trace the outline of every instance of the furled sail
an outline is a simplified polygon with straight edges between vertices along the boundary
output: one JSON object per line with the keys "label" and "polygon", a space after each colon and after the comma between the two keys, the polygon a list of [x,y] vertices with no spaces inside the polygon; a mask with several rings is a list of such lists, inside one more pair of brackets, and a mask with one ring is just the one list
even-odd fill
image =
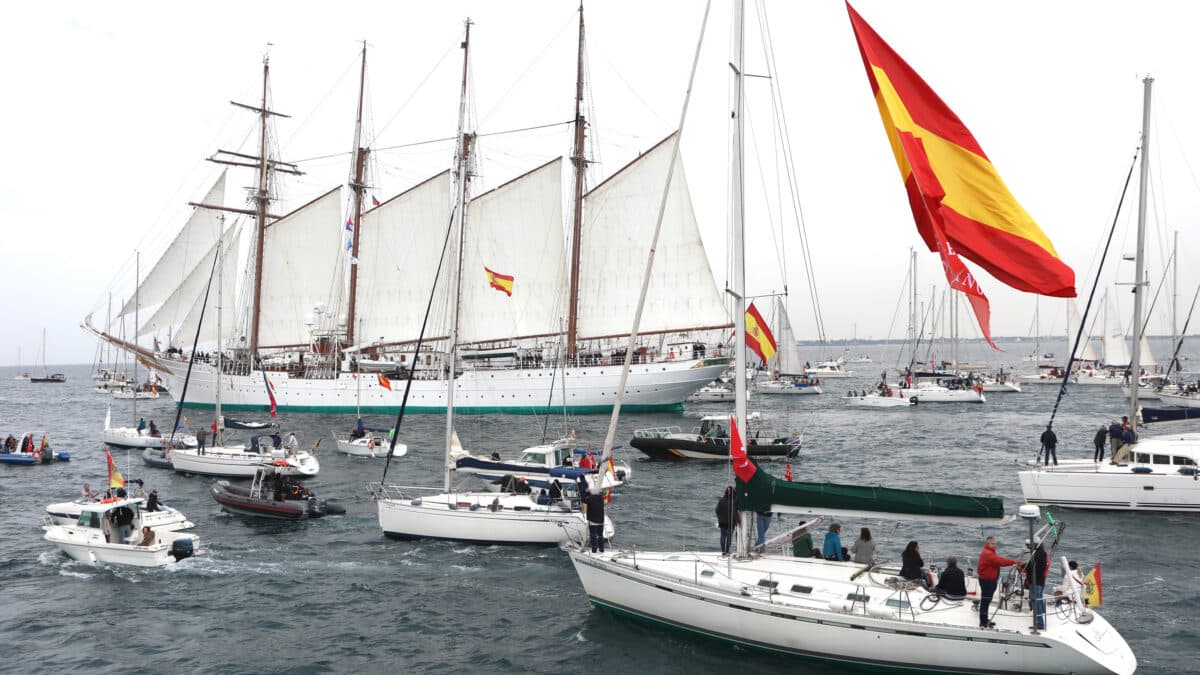
{"label": "furled sail", "polygon": [[1120,322],[1119,308],[1114,299],[1111,288],[1106,291],[1105,306],[1104,366],[1127,367],[1131,362],[1129,349],[1125,339],[1125,334]]}
{"label": "furled sail", "polygon": [[[180,287],[205,256],[213,251],[221,230],[221,212],[211,209],[197,208],[172,242],[147,275],[142,279],[137,292],[121,309],[117,316],[133,315],[137,305],[148,307],[161,303]],[[223,171],[204,199],[203,204],[224,205],[225,174]]]}
{"label": "furled sail", "polygon": [[[360,227],[357,299],[357,315],[361,323],[357,334],[362,344],[379,340],[390,343],[416,340],[419,335],[445,241],[451,215],[452,180],[449,170],[430,178],[363,214]],[[443,269],[442,278],[450,277],[450,269]]]}
{"label": "furled sail", "polygon": [[259,343],[264,347],[293,346],[307,344],[311,338],[308,318],[312,316],[318,303],[324,304],[333,296],[334,284],[341,282],[336,276],[341,257],[346,255],[342,240],[341,205],[341,188],[337,187],[280,219],[267,225],[264,236],[261,290],[261,305],[259,309]]}
{"label": "furled sail", "polygon": [[[468,206],[463,250],[459,342],[467,343],[559,334],[565,324],[565,299],[564,240],[562,198],[562,160],[558,158],[472,200]],[[511,295],[490,285],[486,270],[513,277]]]}
{"label": "furled sail", "polygon": [[[1082,320],[1076,299],[1072,298],[1066,300],[1068,307],[1068,332],[1067,337],[1069,342],[1069,346],[1073,346],[1075,340],[1079,330]],[[1095,362],[1099,360],[1091,338],[1086,332],[1083,336],[1083,344],[1076,356],[1076,360]]]}
{"label": "furled sail", "polygon": [[[578,322],[580,339],[627,335],[635,313],[645,261],[652,238],[668,170],[678,135],[673,134],[585,195],[580,269]],[[639,332],[650,333],[732,326],[721,300],[699,233],[681,160],[676,157],[660,238]]]}
{"label": "furled sail", "polygon": [[800,358],[794,333],[782,298],[775,296],[774,301],[775,326],[773,330],[777,345],[777,360],[775,364],[775,369],[778,375],[801,375],[805,373],[804,363]]}
{"label": "furled sail", "polygon": [[220,293],[222,297],[218,298],[218,281],[215,277],[205,306],[205,294],[213,261],[210,256],[198,266],[189,279],[196,277],[200,284],[192,298],[191,305],[179,328],[172,336],[171,346],[190,349],[196,337],[196,327],[203,314],[199,339],[200,344],[213,345],[218,341],[217,309],[219,304],[221,312],[221,341],[227,344],[234,337],[236,320],[235,286],[238,273],[237,262],[240,250],[241,227],[227,230],[224,238],[223,263],[220,270]]}

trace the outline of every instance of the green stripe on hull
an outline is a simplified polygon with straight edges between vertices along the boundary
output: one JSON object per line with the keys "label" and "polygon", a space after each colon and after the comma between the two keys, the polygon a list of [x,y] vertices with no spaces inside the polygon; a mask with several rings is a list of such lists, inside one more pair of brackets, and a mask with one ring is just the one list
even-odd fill
{"label": "green stripe on hull", "polygon": [[[557,414],[562,412],[563,406],[537,406],[531,407],[519,406],[455,406],[455,414],[466,414],[470,415],[483,414]],[[279,405],[276,410],[283,412],[314,413],[355,413],[356,407],[351,405],[294,406]],[[658,404],[622,405],[622,412],[682,412],[684,407],[682,403]],[[609,414],[612,410],[612,405],[572,406],[568,405],[566,410],[572,414]],[[269,405],[247,404],[223,404],[221,409],[233,411],[269,411]],[[398,414],[399,406],[361,406],[362,414]],[[429,406],[410,406],[406,407],[406,413],[421,414],[445,414],[445,407]],[[213,409],[216,405],[187,401],[182,406],[186,408]]]}
{"label": "green stripe on hull", "polygon": [[820,655],[805,651],[775,648],[769,645],[741,640],[727,635],[700,630],[693,627],[664,620],[649,616],[621,607],[608,604],[595,598],[590,598],[592,604],[596,607],[639,622],[674,630],[693,636],[698,636],[744,647],[769,654],[803,658],[807,660],[842,666],[849,666],[861,672],[914,673],[942,673],[959,671],[921,669],[870,662],[865,662]]}

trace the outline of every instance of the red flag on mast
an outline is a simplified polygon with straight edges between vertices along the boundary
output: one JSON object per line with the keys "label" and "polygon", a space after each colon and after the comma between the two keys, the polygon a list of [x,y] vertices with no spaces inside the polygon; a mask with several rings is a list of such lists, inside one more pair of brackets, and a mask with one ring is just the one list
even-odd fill
{"label": "red flag on mast", "polygon": [[738,478],[745,482],[749,482],[756,472],[758,468],[749,460],[735,417],[731,415],[730,420],[731,428],[730,453],[733,464],[733,469]]}

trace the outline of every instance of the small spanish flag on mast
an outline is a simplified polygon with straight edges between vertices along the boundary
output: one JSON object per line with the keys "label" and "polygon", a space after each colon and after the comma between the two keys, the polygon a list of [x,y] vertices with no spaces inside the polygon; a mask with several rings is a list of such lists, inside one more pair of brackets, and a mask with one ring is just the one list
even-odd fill
{"label": "small spanish flag on mast", "polygon": [[108,481],[110,489],[118,488],[122,488],[126,486],[126,482],[122,475],[117,469],[114,461],[108,448],[106,446],[105,451],[108,473]]}
{"label": "small spanish flag on mast", "polygon": [[745,342],[764,363],[768,362],[777,352],[776,342],[768,326],[752,302],[745,313]]}
{"label": "small spanish flag on mast", "polygon": [[514,277],[510,275],[506,275],[498,273],[486,267],[485,272],[490,286],[494,289],[504,292],[507,296],[511,297],[513,291]]}

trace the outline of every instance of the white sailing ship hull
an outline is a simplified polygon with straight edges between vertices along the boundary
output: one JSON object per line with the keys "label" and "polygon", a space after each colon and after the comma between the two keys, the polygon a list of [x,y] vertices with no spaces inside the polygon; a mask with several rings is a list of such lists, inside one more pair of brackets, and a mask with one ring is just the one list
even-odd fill
{"label": "white sailing ship hull", "polygon": [[1111,376],[1093,371],[1083,370],[1078,373],[1073,381],[1075,384],[1087,386],[1119,386],[1123,384],[1124,378],[1120,376]]}
{"label": "white sailing ship hull", "polygon": [[[1052,385],[1056,386],[1061,385],[1063,378],[1060,376],[1053,377],[1034,374],[1030,375],[1021,375],[1017,377],[1020,384],[1037,384]],[[1074,383],[1076,379],[1072,378],[1071,382]]]}
{"label": "white sailing ship hull", "polygon": [[[620,365],[570,367],[563,372],[551,368],[467,370],[456,379],[455,413],[490,413],[494,412],[537,413],[553,412],[598,413],[611,411],[620,377]],[[701,360],[673,361],[634,365],[631,369],[622,408],[626,410],[677,410],[688,396],[718,377],[728,365],[728,357]],[[292,378],[285,372],[269,372],[279,410],[303,412],[350,412],[356,409],[356,379],[352,373],[343,373],[335,379]],[[261,410],[269,405],[261,371],[247,375],[221,374],[222,408]],[[403,400],[405,387],[398,382],[388,391],[374,377],[366,377],[361,384],[361,412],[395,414]],[[444,413],[448,388],[445,381],[415,379],[406,410],[412,413]],[[215,403],[216,371],[210,364],[194,364],[185,407],[212,407]],[[172,371],[165,374],[171,392],[181,391],[187,364],[172,362]]]}
{"label": "white sailing ship hull", "polygon": [[[897,594],[885,588],[856,586],[850,579],[861,565],[769,557],[733,562],[714,553],[591,553],[583,551],[568,552],[591,604],[634,618],[747,647],[820,660],[842,665],[974,673],[1133,673],[1137,659],[1116,631],[1100,616],[1084,626],[1050,616],[1048,629],[1037,634],[1030,633],[1030,615],[997,616],[997,630],[975,628],[977,616],[968,602],[936,613],[937,618],[925,619],[922,613],[897,612],[889,607],[846,600],[846,593],[865,593],[874,600]],[[842,581],[800,576],[808,566],[838,565],[844,572]],[[808,587],[811,597],[802,599],[792,590],[794,581]],[[779,584],[774,594],[759,586],[759,579]],[[914,605],[925,592],[912,591],[910,597]]]}
{"label": "white sailing ship hull", "polygon": [[115,389],[110,392],[113,399],[134,400],[153,400],[159,398],[158,392],[154,391],[139,391],[135,392],[126,390]]}
{"label": "white sailing ship hull", "polygon": [[849,379],[855,377],[854,371],[850,370],[813,368],[806,371],[806,374],[810,377],[822,379]]}
{"label": "white sailing ship hull", "polygon": [[315,456],[303,451],[293,456],[287,456],[280,453],[260,453],[245,452],[241,447],[236,448],[207,448],[202,455],[196,449],[174,450],[169,453],[176,473],[233,478],[253,478],[259,466],[277,461],[286,461],[288,466],[277,466],[277,470],[281,475],[305,477],[316,475],[319,471],[319,464]]}
{"label": "white sailing ship hull", "polygon": [[1023,494],[1027,503],[1086,509],[1111,510],[1200,512],[1200,484],[1193,475],[1181,474],[1171,465],[1153,467],[1154,473],[1136,473],[1128,466],[1114,466],[1106,462],[1075,460],[1063,462],[1056,466],[1035,468],[1018,472]]}
{"label": "white sailing ship hull", "polygon": [[[499,495],[489,492],[463,493],[429,495],[414,499],[381,499],[377,500],[379,523],[386,536],[404,539],[443,539],[468,542],[502,544],[536,544],[555,545],[573,542],[580,545],[588,540],[588,527],[581,512],[563,508],[539,506],[527,495]],[[605,530],[607,538],[611,538],[613,531],[612,523],[606,518]],[[497,499],[504,505],[503,509],[493,510],[488,507]]]}

